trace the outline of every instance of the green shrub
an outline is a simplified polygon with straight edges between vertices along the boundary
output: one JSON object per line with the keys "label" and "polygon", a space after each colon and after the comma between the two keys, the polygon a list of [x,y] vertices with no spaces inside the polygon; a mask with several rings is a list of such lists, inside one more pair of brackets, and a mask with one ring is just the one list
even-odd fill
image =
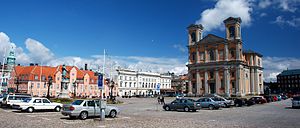
{"label": "green shrub", "polygon": [[49,99],[53,102],[55,102],[65,104],[69,104],[73,102],[73,99],[65,98],[55,98],[53,99]]}

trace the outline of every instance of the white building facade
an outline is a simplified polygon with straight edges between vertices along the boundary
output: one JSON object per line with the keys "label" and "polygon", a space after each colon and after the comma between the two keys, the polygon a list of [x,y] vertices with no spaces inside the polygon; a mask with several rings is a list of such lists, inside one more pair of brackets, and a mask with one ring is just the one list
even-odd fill
{"label": "white building facade", "polygon": [[171,89],[171,76],[169,75],[165,75],[157,73],[147,72],[139,72],[134,70],[124,69],[117,69],[118,74],[117,81],[119,86],[118,91],[119,89],[119,96],[139,96],[156,95],[160,94],[160,90],[163,89]]}

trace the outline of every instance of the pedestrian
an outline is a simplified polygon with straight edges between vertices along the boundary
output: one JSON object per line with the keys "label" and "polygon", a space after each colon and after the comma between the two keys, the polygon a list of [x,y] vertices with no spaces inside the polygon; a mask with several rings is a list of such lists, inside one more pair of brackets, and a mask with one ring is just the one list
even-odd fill
{"label": "pedestrian", "polygon": [[161,103],[160,96],[157,97],[158,103],[159,105]]}
{"label": "pedestrian", "polygon": [[165,104],[164,100],[164,96],[162,96],[161,100],[161,104]]}

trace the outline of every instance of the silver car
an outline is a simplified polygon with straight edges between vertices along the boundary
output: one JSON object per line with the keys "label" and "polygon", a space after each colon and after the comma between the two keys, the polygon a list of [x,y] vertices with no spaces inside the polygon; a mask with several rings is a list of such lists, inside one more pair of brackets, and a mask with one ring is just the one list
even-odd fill
{"label": "silver car", "polygon": [[[93,117],[97,116],[100,117],[100,110],[99,106],[100,104],[99,100],[75,100],[74,102],[68,105],[63,105],[63,110],[61,111],[62,115],[67,116],[68,116],[71,118],[79,118],[83,120],[84,120],[89,117]],[[114,118],[120,113],[120,109],[116,108],[118,107],[110,106],[106,106],[105,113],[106,116],[110,116],[110,117]]]}
{"label": "silver car", "polygon": [[225,99],[226,98],[220,97],[212,97],[213,100],[221,105],[221,107],[223,107],[227,108],[234,105],[234,101]]}
{"label": "silver car", "polygon": [[292,108],[300,108],[300,96],[295,96],[294,98],[293,96],[292,103]]}

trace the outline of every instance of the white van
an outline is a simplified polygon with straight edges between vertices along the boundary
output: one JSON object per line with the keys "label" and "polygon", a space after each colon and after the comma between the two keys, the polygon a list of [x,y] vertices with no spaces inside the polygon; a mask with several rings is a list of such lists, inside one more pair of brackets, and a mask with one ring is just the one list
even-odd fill
{"label": "white van", "polygon": [[8,94],[7,96],[3,97],[3,100],[1,104],[1,108],[3,106],[7,107],[11,107],[14,103],[18,103],[23,101],[23,100],[27,98],[31,98],[32,97],[28,94]]}

